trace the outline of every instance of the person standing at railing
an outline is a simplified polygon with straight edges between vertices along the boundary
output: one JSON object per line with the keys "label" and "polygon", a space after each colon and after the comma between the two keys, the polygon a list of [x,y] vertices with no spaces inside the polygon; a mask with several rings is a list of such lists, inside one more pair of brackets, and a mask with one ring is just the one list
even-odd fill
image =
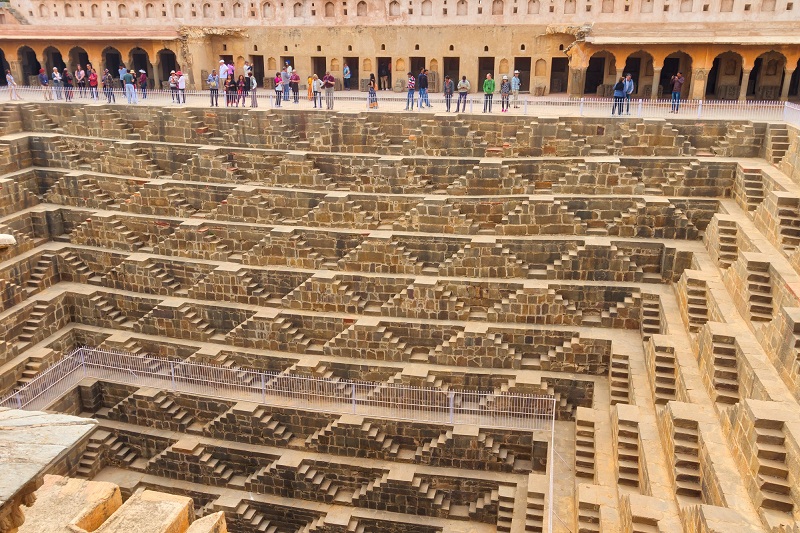
{"label": "person standing at railing", "polygon": [[[168,82],[171,94],[172,102],[175,103],[180,103],[178,92],[177,84],[178,78],[175,70],[171,70]],[[216,70],[211,71],[215,74]],[[217,80],[217,89],[219,84]],[[213,107],[213,100],[212,105]]]}
{"label": "person standing at railing", "polygon": [[487,73],[483,84],[484,100],[484,107],[483,112],[487,114],[487,108],[489,113],[493,112],[492,111],[492,106],[493,94],[495,90],[495,82],[492,78],[492,73]]}
{"label": "person standing at railing", "polygon": [[283,96],[283,101],[289,101],[290,81],[290,74],[288,70],[288,62],[286,67],[284,67],[280,74],[282,80]]}
{"label": "person standing at railing", "polygon": [[313,74],[312,79],[312,92],[314,104],[314,108],[317,108],[317,102],[319,102],[319,108],[322,109],[322,94],[323,84],[316,74]]}
{"label": "person standing at railing", "polygon": [[407,98],[407,104],[405,110],[413,111],[414,107],[415,86],[416,82],[412,72],[408,72],[408,77],[406,82],[408,91]]}
{"label": "person standing at railing", "polygon": [[13,75],[12,75],[10,70],[6,69],[6,79],[7,85],[9,89],[10,99],[11,101],[16,100],[21,100],[17,92],[17,84],[14,79]]}
{"label": "person standing at railing", "polygon": [[344,63],[343,70],[344,89],[349,92],[350,88],[351,70],[347,63]]}
{"label": "person standing at railing", "polygon": [[145,71],[140,69],[139,72],[138,85],[142,93],[142,99],[146,99],[147,97],[148,79],[147,75]]}
{"label": "person standing at railing", "polygon": [[126,72],[123,76],[123,82],[125,90],[125,93],[128,104],[138,104],[138,99],[135,86],[135,77],[132,69]]}
{"label": "person standing at railing", "polygon": [[253,73],[251,68],[246,79],[250,87],[251,103],[251,108],[257,108],[258,106],[256,91],[258,86],[256,78]]}
{"label": "person standing at railing", "polygon": [[513,76],[510,81],[513,107],[517,110],[519,107],[519,95],[521,87],[521,81],[519,77],[520,71],[515,69]]}
{"label": "person standing at railing", "polygon": [[124,77],[126,73],[127,75],[127,69],[126,69],[124,64],[121,64],[118,69],[119,82],[121,90],[125,91],[124,90],[125,88]]}
{"label": "person standing at railing", "polygon": [[501,105],[501,112],[508,112],[510,101],[509,103],[511,88],[511,86],[508,80],[508,76],[503,74],[502,80],[500,85]]}
{"label": "person standing at railing", "polygon": [[79,64],[77,66],[74,77],[76,85],[78,89],[78,93],[81,98],[85,97],[86,89],[86,72]]}
{"label": "person standing at railing", "polygon": [[463,101],[463,111],[467,111],[466,110],[467,97],[471,87],[469,82],[465,76],[462,77],[457,86],[457,90],[459,94],[456,108],[455,112],[458,113],[461,105]]}
{"label": "person standing at railing", "polygon": [[64,67],[62,78],[64,89],[64,93],[65,101],[69,102],[73,100],[74,91],[73,88],[74,80],[71,75],[68,69]]}
{"label": "person standing at railing", "polygon": [[449,75],[447,75],[444,82],[443,91],[445,99],[446,108],[446,112],[450,112],[451,108],[452,98],[455,91],[455,85]]}
{"label": "person standing at railing", "polygon": [[274,80],[276,97],[275,107],[281,107],[281,103],[283,96],[283,78],[282,74],[286,72],[285,69],[281,72],[277,72]]}
{"label": "person standing at railing", "polygon": [[62,76],[57,67],[53,67],[51,78],[52,84],[52,89],[55,95],[56,99],[61,100],[62,98]]}
{"label": "person standing at railing", "polygon": [[179,100],[181,100],[177,103],[186,103],[186,98],[185,94],[186,88],[186,78],[182,71],[178,71],[176,74],[178,77],[177,85],[178,83]]}
{"label": "person standing at railing", "polygon": [[44,95],[44,99],[50,101],[52,98],[51,88],[49,87],[50,81],[44,69],[40,68],[39,70],[38,79]]}
{"label": "person standing at railing", "polygon": [[613,88],[614,89],[612,111],[612,116],[613,116],[618,107],[618,114],[622,116],[625,97],[625,93],[624,78],[620,77],[618,81]]}
{"label": "person standing at railing", "polygon": [[377,92],[376,94],[377,86],[377,81],[373,72],[372,74],[371,72],[368,84],[368,96],[369,108],[374,109],[378,109]]}
{"label": "person standing at railing", "polygon": [[237,82],[238,88],[238,92],[239,98],[237,102],[237,108],[239,102],[241,102],[241,106],[245,108],[247,97],[248,99],[250,85],[249,81],[242,75],[240,75]]}
{"label": "person standing at railing", "polygon": [[104,74],[102,80],[104,92],[105,95],[109,104],[113,102],[115,103],[114,88],[114,83],[113,78],[111,74],[108,69],[105,69]]}
{"label": "person standing at railing", "polygon": [[635,86],[634,82],[630,73],[625,75],[624,83],[624,87],[626,108],[626,114],[630,116],[630,103],[632,94],[635,90]]}
{"label": "person standing at railing", "polygon": [[295,68],[290,75],[290,87],[292,92],[293,98],[295,104],[299,104],[299,86],[300,76]]}
{"label": "person standing at railing", "polygon": [[219,80],[220,86],[223,90],[227,91],[228,83],[228,68],[224,61],[225,60],[219,60]]}
{"label": "person standing at railing", "polygon": [[421,69],[420,73],[417,79],[417,85],[419,89],[419,96],[418,109],[421,110],[425,104],[429,109],[432,107],[429,100],[428,93],[428,89],[429,85],[428,80],[427,69]]}
{"label": "person standing at railing", "polygon": [[323,84],[325,92],[326,106],[328,110],[332,110],[334,107],[334,99],[335,79],[333,75],[332,76],[328,70],[323,78]]}
{"label": "person standing at railing", "polygon": [[671,113],[678,113],[680,102],[682,89],[685,79],[681,72],[677,72],[677,74],[672,76],[670,80],[671,87],[672,93],[672,106]]}
{"label": "person standing at railing", "polygon": [[98,100],[98,83],[99,81],[97,72],[91,67],[87,76],[90,98],[96,101]]}
{"label": "person standing at railing", "polygon": [[[210,95],[210,107],[218,107],[219,78],[216,70],[212,70],[212,73],[208,77],[206,81],[209,87]],[[177,85],[174,90],[177,91]]]}

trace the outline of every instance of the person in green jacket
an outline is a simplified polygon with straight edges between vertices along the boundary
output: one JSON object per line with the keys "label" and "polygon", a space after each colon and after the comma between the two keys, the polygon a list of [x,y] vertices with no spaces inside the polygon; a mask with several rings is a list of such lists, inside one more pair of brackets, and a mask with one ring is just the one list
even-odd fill
{"label": "person in green jacket", "polygon": [[488,107],[488,112],[491,113],[493,94],[495,90],[495,82],[492,77],[492,73],[487,73],[486,78],[483,83],[484,101],[484,107],[483,112],[486,113]]}

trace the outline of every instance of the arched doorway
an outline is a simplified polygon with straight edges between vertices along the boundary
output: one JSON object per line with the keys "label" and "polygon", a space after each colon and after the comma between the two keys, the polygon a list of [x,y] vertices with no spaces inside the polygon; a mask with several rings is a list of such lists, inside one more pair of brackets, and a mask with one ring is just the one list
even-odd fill
{"label": "arched doorway", "polygon": [[666,57],[663,64],[657,89],[659,92],[658,96],[665,95],[669,96],[671,93],[670,81],[673,76],[680,72],[684,77],[685,81],[682,90],[682,99],[689,98],[690,92],[690,80],[692,69],[692,57],[683,52],[674,52]]}
{"label": "arched doorway", "polygon": [[798,97],[800,92],[800,60],[798,60],[790,80],[789,81],[790,85],[789,86],[788,95],[790,98],[794,97]]}
{"label": "arched doorway", "polygon": [[[4,50],[0,49],[0,68],[2,71],[2,79],[0,79],[0,85],[6,85],[7,83],[5,77],[5,71],[10,68],[9,64],[6,58]],[[17,83],[23,83],[25,82],[17,81]]]}
{"label": "arched doorway", "polygon": [[653,64],[653,56],[646,52],[641,50],[628,56],[623,70],[623,74],[630,74],[634,83],[634,91],[632,96],[636,98],[649,98],[652,91],[652,85],[654,73]]}
{"label": "arched doorway", "polygon": [[613,91],[614,79],[616,75],[616,60],[614,55],[606,51],[602,51],[596,53],[591,56],[585,77],[584,94],[595,94],[601,97],[613,95]]}
{"label": "arched doorway", "polygon": [[29,80],[30,77],[38,75],[39,71],[42,67],[33,49],[27,46],[23,46],[18,49],[17,55],[21,68],[22,79],[16,81],[19,83],[27,83],[33,85],[36,85]]}
{"label": "arched doorway", "polygon": [[158,70],[160,81],[164,81],[169,80],[170,72],[179,70],[175,53],[173,51],[166,49],[160,50],[157,55],[158,61]]}
{"label": "arched doorway", "polygon": [[71,49],[69,53],[69,67],[71,71],[74,71],[77,67],[79,65],[85,68],[88,62],[88,53],[81,47],[76,46]]}
{"label": "arched doorway", "polygon": [[729,51],[715,57],[710,71],[708,77],[706,89],[706,97],[727,100],[734,100],[738,99],[742,79],[742,58],[739,54]]}
{"label": "arched doorway", "polygon": [[140,70],[144,70],[148,77],[150,87],[153,88],[153,68],[150,62],[148,53],[142,49],[137,47],[130,50],[128,64],[129,68],[133,68],[137,75]]}
{"label": "arched doorway", "polygon": [[60,51],[54,47],[51,46],[44,49],[44,56],[46,64],[46,70],[49,76],[55,66],[59,71],[63,71],[63,69],[67,66],[63,59],[62,55]]}
{"label": "arched doorway", "polygon": [[116,48],[110,47],[106,47],[102,53],[103,69],[108,69],[112,76],[116,77],[118,74],[119,68],[123,66],[122,55]]}
{"label": "arched doorway", "polygon": [[758,100],[778,100],[780,97],[786,63],[786,59],[784,55],[778,52],[771,51],[760,55],[756,60],[748,80],[747,95]]}

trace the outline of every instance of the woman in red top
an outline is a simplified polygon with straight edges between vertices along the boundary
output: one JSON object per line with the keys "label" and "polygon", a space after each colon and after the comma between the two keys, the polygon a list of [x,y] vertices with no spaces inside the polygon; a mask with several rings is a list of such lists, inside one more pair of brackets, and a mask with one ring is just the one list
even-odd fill
{"label": "woman in red top", "polygon": [[292,72],[290,79],[290,87],[292,91],[295,105],[299,103],[299,87],[300,77],[295,68]]}
{"label": "woman in red top", "polygon": [[236,83],[237,87],[237,92],[236,107],[239,107],[239,102],[241,101],[243,108],[245,104],[244,100],[245,96],[244,92],[245,82],[244,76],[240,75]]}
{"label": "woman in red top", "polygon": [[98,100],[98,76],[97,72],[93,69],[91,69],[88,76],[88,81],[90,96],[91,99]]}

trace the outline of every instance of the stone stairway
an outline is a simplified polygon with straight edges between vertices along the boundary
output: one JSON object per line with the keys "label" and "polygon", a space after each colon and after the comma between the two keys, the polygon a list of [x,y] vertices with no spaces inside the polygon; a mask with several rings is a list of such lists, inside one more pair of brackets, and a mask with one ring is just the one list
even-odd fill
{"label": "stone stairway", "polygon": [[579,407],[576,413],[575,428],[575,476],[583,478],[587,478],[594,483],[595,473],[595,422],[589,417],[590,411]]}
{"label": "stone stairway", "polygon": [[48,312],[48,305],[44,303],[36,303],[29,314],[21,331],[16,340],[17,344],[31,344],[39,331],[42,329],[43,324],[47,318]]}
{"label": "stone stairway", "polygon": [[767,158],[773,165],[778,165],[786,154],[789,148],[789,134],[788,129],[785,125],[777,124],[771,124],[768,129],[767,150],[768,153]]}
{"label": "stone stairway", "polygon": [[617,474],[617,482],[621,485],[639,487],[640,471],[639,427],[638,418],[627,410],[622,410],[619,404],[613,420],[613,434],[616,453],[615,462]]}
{"label": "stone stairway", "polygon": [[243,501],[236,509],[236,512],[240,520],[252,527],[254,531],[269,533],[279,533],[280,531],[276,525],[272,525],[263,513],[259,512],[255,507]]}
{"label": "stone stairway", "polygon": [[672,433],[674,456],[673,463],[676,488],[676,494],[692,498],[702,499],[703,493],[701,480],[699,430],[697,421],[691,420],[685,420],[673,418]]}
{"label": "stone stairway", "polygon": [[757,461],[757,482],[762,496],[760,506],[769,509],[790,513],[794,511],[794,504],[791,494],[794,483],[790,482],[789,470],[783,425],[769,420],[755,420],[754,425],[756,436],[755,444]]}
{"label": "stone stairway", "polygon": [[25,289],[28,295],[38,292],[43,289],[58,281],[56,277],[57,270],[56,255],[53,253],[43,253],[32,270],[29,277],[25,283]]}
{"label": "stone stairway", "polygon": [[756,261],[752,260],[747,262],[747,294],[748,298],[747,305],[750,320],[754,322],[770,322],[773,318],[773,301],[770,270],[770,263],[765,261]]}
{"label": "stone stairway", "polygon": [[611,406],[620,403],[629,403],[630,387],[630,372],[628,356],[614,354],[611,359],[611,363],[609,369],[609,380],[611,399]]}
{"label": "stone stairway", "polygon": [[102,294],[96,294],[88,299],[95,308],[105,319],[113,321],[117,325],[121,327],[132,327],[132,322],[129,321],[127,316]]}
{"label": "stone stairway", "polygon": [[739,402],[739,387],[737,361],[737,349],[735,345],[735,339],[727,336],[712,334],[711,338],[712,342],[711,354],[713,358],[713,387],[715,390],[715,401],[722,404],[732,405]]}

